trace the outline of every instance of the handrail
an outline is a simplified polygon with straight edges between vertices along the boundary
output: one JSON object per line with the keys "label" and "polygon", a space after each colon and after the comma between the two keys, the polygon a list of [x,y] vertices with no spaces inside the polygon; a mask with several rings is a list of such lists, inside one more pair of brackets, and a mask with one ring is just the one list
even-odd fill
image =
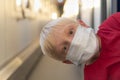
{"label": "handrail", "polygon": [[[23,77],[22,73],[23,74],[26,75],[28,75],[29,72],[35,64],[35,63],[39,58],[42,53],[39,45],[39,40],[38,39],[35,41],[30,45],[23,51],[13,59],[6,65],[0,70],[0,80],[15,80],[16,76],[17,77],[20,76],[20,75],[16,75],[18,74],[21,74]],[[23,72],[19,73],[20,69],[21,69],[24,71]],[[27,70],[29,71],[25,71],[23,70]],[[16,79],[17,80],[18,80],[20,79]]]}

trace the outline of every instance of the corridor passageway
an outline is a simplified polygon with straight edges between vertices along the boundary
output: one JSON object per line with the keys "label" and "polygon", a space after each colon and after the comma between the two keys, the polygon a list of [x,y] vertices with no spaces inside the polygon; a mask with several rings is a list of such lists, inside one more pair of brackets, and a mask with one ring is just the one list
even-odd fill
{"label": "corridor passageway", "polygon": [[1,4],[0,11],[0,80],[81,80],[85,76],[81,75],[81,70],[79,66],[78,67],[72,64],[65,64],[59,61],[54,60],[51,58],[47,56],[43,55],[42,51],[41,50],[39,42],[41,29],[42,29],[47,22],[61,17],[66,17],[74,19],[80,19],[83,21],[97,32],[99,25],[109,16],[114,13],[118,11],[120,11],[119,5],[117,4],[120,4],[120,0],[0,0],[0,6]]}

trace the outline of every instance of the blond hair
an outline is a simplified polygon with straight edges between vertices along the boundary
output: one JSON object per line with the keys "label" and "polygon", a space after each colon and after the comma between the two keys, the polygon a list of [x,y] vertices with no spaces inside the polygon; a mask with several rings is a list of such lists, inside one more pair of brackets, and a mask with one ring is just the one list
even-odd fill
{"label": "blond hair", "polygon": [[59,19],[51,21],[46,25],[44,26],[41,32],[40,37],[40,45],[43,52],[43,54],[47,55],[57,60],[64,60],[65,58],[66,57],[59,54],[58,53],[56,50],[55,44],[56,46],[54,34],[57,34],[58,30],[61,30],[57,28],[62,27],[72,24],[76,25],[76,26],[80,24],[75,20],[74,20],[67,18],[59,18]]}

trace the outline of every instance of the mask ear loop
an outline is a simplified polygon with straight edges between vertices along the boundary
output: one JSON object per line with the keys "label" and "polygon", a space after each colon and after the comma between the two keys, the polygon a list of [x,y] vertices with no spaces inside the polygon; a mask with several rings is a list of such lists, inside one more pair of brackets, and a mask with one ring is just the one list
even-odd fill
{"label": "mask ear loop", "polygon": [[81,20],[79,19],[77,20],[79,23],[79,24],[87,28],[88,28],[90,27]]}

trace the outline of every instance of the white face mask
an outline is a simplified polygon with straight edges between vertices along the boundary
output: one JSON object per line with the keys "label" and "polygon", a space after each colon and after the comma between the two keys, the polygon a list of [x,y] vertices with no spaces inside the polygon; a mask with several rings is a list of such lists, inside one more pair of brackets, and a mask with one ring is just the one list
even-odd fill
{"label": "white face mask", "polygon": [[80,26],[78,26],[78,27],[75,34],[70,46],[70,47],[66,56],[66,59],[69,60],[75,64],[78,65],[82,63],[84,63],[89,60],[92,56],[94,56],[97,51],[98,53],[99,47],[99,45],[98,40],[93,30],[91,29],[93,28],[87,28]]}

